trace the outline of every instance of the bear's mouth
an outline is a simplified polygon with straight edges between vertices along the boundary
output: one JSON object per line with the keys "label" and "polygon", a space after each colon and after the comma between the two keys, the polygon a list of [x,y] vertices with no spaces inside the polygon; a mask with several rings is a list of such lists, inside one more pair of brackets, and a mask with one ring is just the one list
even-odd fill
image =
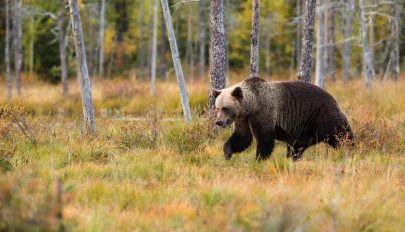
{"label": "bear's mouth", "polygon": [[215,124],[216,126],[223,129],[227,127],[232,124],[232,120],[228,119],[224,121],[217,121]]}

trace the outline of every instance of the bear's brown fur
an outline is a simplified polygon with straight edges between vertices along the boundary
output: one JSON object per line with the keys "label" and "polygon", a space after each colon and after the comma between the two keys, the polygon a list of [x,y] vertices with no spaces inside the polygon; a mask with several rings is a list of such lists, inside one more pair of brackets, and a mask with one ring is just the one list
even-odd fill
{"label": "bear's brown fur", "polygon": [[226,159],[230,159],[232,154],[241,152],[250,146],[254,135],[257,142],[256,159],[267,159],[271,154],[276,140],[287,142],[287,156],[296,160],[301,158],[305,149],[320,142],[324,142],[335,148],[340,145],[340,141],[346,139],[353,141],[353,132],[345,115],[340,109],[337,103],[331,95],[322,89],[314,85],[300,81],[277,82],[264,80],[258,77],[251,77],[231,87],[221,90],[212,90],[216,99],[215,105],[217,112],[216,125],[224,127],[234,123],[234,132],[224,145],[224,155]]}

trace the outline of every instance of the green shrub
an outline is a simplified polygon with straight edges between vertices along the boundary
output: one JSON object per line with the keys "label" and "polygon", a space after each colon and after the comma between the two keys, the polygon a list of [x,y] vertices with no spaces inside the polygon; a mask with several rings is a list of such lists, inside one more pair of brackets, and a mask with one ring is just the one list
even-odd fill
{"label": "green shrub", "polygon": [[165,134],[165,139],[166,143],[174,149],[177,153],[184,154],[194,152],[202,150],[205,146],[213,137],[209,124],[204,122],[199,121],[189,124],[180,124],[173,127],[170,131]]}
{"label": "green shrub", "polygon": [[158,143],[158,138],[160,134],[161,130],[160,122],[159,121],[160,115],[161,114],[152,109],[149,109],[144,118],[140,118],[140,120],[135,122],[128,123],[127,125],[121,127],[119,133],[120,143],[120,147],[125,149],[140,148],[148,148],[150,149],[155,148]]}

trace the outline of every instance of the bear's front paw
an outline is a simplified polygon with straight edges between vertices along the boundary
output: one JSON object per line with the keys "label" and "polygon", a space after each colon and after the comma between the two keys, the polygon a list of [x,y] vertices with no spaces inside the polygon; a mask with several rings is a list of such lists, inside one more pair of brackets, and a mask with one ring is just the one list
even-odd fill
{"label": "bear's front paw", "polygon": [[225,145],[223,149],[224,151],[224,156],[225,160],[230,160],[232,156],[233,152],[230,146],[229,145]]}

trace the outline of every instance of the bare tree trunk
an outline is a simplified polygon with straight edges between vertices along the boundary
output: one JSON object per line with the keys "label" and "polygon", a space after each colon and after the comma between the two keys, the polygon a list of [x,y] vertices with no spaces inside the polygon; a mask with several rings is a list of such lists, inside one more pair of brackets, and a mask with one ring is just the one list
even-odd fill
{"label": "bare tree trunk", "polygon": [[350,79],[351,73],[350,75],[351,67],[351,62],[352,46],[350,41],[349,40],[352,36],[353,15],[354,13],[354,0],[345,0],[346,4],[346,11],[344,11],[343,15],[343,19],[344,23],[343,28],[344,39],[347,40],[343,45],[343,79],[346,84],[349,79]]}
{"label": "bare tree trunk", "polygon": [[157,39],[158,19],[158,0],[156,0],[154,1],[153,12],[153,37],[152,48],[151,67],[151,79],[150,94],[153,96],[155,93],[156,70],[156,66],[157,48]]}
{"label": "bare tree trunk", "polygon": [[320,0],[319,3],[318,11],[317,12],[318,16],[317,23],[317,38],[316,43],[317,41],[316,52],[316,61],[315,80],[315,84],[323,89],[324,85],[326,71],[325,68],[326,59],[325,61],[325,33],[326,29],[325,20],[325,6],[324,1]]}
{"label": "bare tree trunk", "polygon": [[374,26],[375,28],[374,21],[374,17],[373,15],[369,15],[368,21],[369,37],[369,43],[370,57],[372,65],[375,66],[375,33]]}
{"label": "bare tree trunk", "polygon": [[399,43],[400,25],[402,6],[402,1],[395,1],[394,10],[394,16],[390,23],[391,35],[391,40],[390,65],[390,69],[392,77],[395,81],[397,81],[399,77],[400,69],[400,65],[399,61],[400,57],[399,50]]}
{"label": "bare tree trunk", "polygon": [[8,99],[10,100],[12,96],[12,82],[10,66],[10,20],[9,12],[10,14],[9,4],[9,0],[5,0],[5,16],[6,26],[5,45],[5,61],[6,67],[7,83],[8,95]]}
{"label": "bare tree trunk", "polygon": [[363,72],[365,83],[367,88],[370,89],[371,87],[372,82],[375,76],[375,72],[371,57],[368,41],[368,37],[366,21],[365,10],[365,0],[361,0],[359,1],[360,13],[360,20],[361,32],[362,40],[363,54],[363,58],[364,74]]}
{"label": "bare tree trunk", "polygon": [[296,57],[296,61],[297,69],[299,68],[301,51],[301,46],[302,40],[301,36],[302,30],[302,9],[301,11],[302,5],[302,0],[296,0],[296,16],[297,20],[296,35],[295,53]]}
{"label": "bare tree trunk", "polygon": [[312,61],[313,38],[314,30],[315,16],[316,0],[305,0],[305,11],[303,21],[304,19],[303,34],[302,46],[301,55],[301,59],[299,68],[298,79],[306,82],[311,83]]}
{"label": "bare tree trunk", "polygon": [[327,56],[326,59],[327,64],[326,67],[327,72],[325,74],[329,77],[330,77],[332,81],[336,81],[336,55],[335,48],[336,50],[335,41],[335,12],[333,4],[333,0],[328,0],[327,21],[327,31],[326,36],[327,46],[325,51]]}
{"label": "bare tree trunk", "polygon": [[[228,35],[232,27],[232,21],[224,17],[225,37],[225,52],[226,50],[225,57],[225,82],[225,87],[230,82],[229,78],[230,62],[229,56],[230,54],[230,44],[229,37],[225,36]],[[227,15],[229,15],[231,11],[231,5],[232,7],[231,1],[233,0],[223,0],[224,2],[224,16]]]}
{"label": "bare tree trunk", "polygon": [[100,13],[100,20],[99,39],[99,54],[98,71],[98,75],[101,77],[103,77],[104,73],[104,52],[105,32],[105,16],[106,0],[101,0]]}
{"label": "bare tree trunk", "polygon": [[206,45],[205,41],[206,37],[206,23],[205,9],[206,5],[204,0],[200,0],[202,1],[199,1],[199,44],[199,75],[201,79],[203,79],[205,75],[205,64],[206,66],[205,60],[205,56],[206,50],[205,52]]}
{"label": "bare tree trunk", "polygon": [[86,7],[87,13],[85,10],[86,17],[89,21],[90,23],[89,27],[88,34],[90,38],[89,46],[87,47],[88,51],[87,53],[88,55],[88,63],[89,73],[92,77],[93,76],[95,75],[94,70],[95,72],[96,62],[96,52],[98,44],[99,38],[97,38],[98,35],[97,30],[97,23],[95,19],[99,18],[96,16],[97,12],[96,5],[95,3],[88,3]]}
{"label": "bare tree trunk", "polygon": [[194,79],[192,71],[193,71],[192,62],[193,64],[192,58],[193,60],[193,46],[192,19],[192,10],[190,6],[189,6],[187,14],[187,32],[186,51],[186,57],[188,74],[188,78],[192,81]]}
{"label": "bare tree trunk", "polygon": [[[151,61],[152,61],[150,57],[152,56],[153,51],[153,26],[149,26],[146,28],[150,29],[148,31],[148,37],[147,42],[148,40],[147,63],[147,70],[149,71],[148,75],[149,79],[151,74],[150,72],[151,70],[150,68],[152,64],[151,65]],[[149,5],[148,13],[148,17],[149,25],[152,24],[153,24],[153,1],[155,0],[148,0],[148,7]]]}
{"label": "bare tree trunk", "polygon": [[182,68],[177,47],[177,44],[175,36],[172,22],[169,8],[167,0],[161,0],[162,5],[162,9],[165,20],[168,35],[168,39],[170,44],[173,62],[180,91],[181,101],[184,117],[187,122],[191,122],[192,118],[191,111],[188,98],[188,95],[185,82]]}
{"label": "bare tree trunk", "polygon": [[86,60],[86,55],[82,27],[80,14],[78,6],[77,0],[69,0],[71,19],[72,26],[74,37],[76,55],[77,67],[78,76],[80,77],[81,89],[82,102],[83,108],[83,113],[85,128],[86,132],[95,133],[96,131],[96,126],[94,110],[92,97],[91,86],[87,65]]}
{"label": "bare tree trunk", "polygon": [[59,48],[60,52],[61,72],[61,80],[63,87],[63,96],[67,95],[68,91],[68,85],[67,81],[68,77],[68,68],[67,63],[66,48],[65,33],[64,29],[65,9],[65,4],[64,0],[59,0],[60,7],[59,11],[58,22],[57,21],[58,32]]}
{"label": "bare tree trunk", "polygon": [[161,16],[161,39],[161,47],[160,66],[160,78],[163,80],[167,80],[167,65],[168,67],[167,60],[167,56],[166,58],[167,50],[167,31],[165,26],[165,22],[163,14]]}
{"label": "bare tree trunk", "polygon": [[34,58],[34,41],[35,37],[34,22],[35,18],[34,17],[34,13],[30,14],[30,32],[31,38],[30,36],[29,51],[29,77],[32,78],[33,78],[33,74]]}
{"label": "bare tree trunk", "polygon": [[144,1],[141,0],[140,3],[140,23],[139,21],[140,27],[139,25],[140,31],[140,53],[139,57],[140,61],[140,76],[143,81],[145,77],[145,52],[144,33],[145,33],[144,28],[144,20],[145,10]]}
{"label": "bare tree trunk", "polygon": [[260,0],[253,0],[252,5],[252,27],[251,42],[251,46],[250,67],[250,76],[257,76],[259,71],[259,42],[260,14]]}
{"label": "bare tree trunk", "polygon": [[[226,50],[225,37],[224,14],[224,0],[211,0],[210,25],[211,30],[210,53],[210,83],[211,89],[221,89],[225,88],[226,82],[225,78],[226,66]],[[210,90],[209,103],[209,109],[213,110],[215,106],[215,98]]]}
{"label": "bare tree trunk", "polygon": [[23,60],[22,45],[22,0],[16,0],[13,7],[13,28],[14,34],[13,38],[14,40],[14,57],[15,73],[15,77],[18,95],[20,96],[21,94],[21,79],[20,74],[21,76],[22,60]]}

